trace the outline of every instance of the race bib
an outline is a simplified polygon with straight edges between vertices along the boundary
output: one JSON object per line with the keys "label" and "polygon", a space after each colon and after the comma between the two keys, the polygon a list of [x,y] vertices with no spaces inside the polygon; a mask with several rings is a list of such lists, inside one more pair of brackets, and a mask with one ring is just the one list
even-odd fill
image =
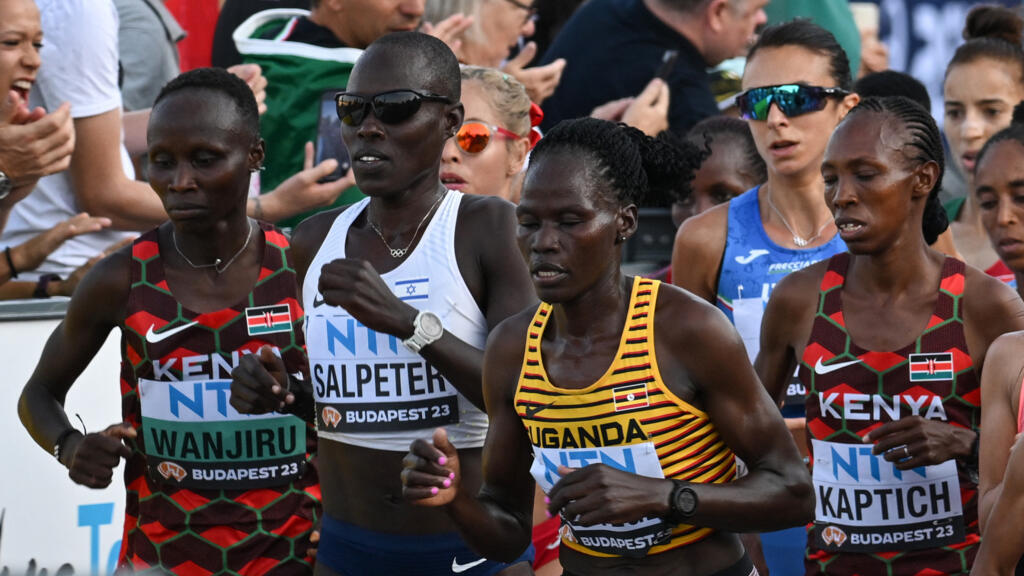
{"label": "race bib", "polygon": [[[560,478],[557,471],[560,465],[572,468],[581,468],[593,464],[603,464],[638,475],[657,478],[665,478],[653,443],[646,442],[632,445],[582,449],[562,449],[534,447],[534,461],[531,467],[531,474],[546,494]],[[651,547],[669,541],[674,527],[661,518],[643,518],[635,522],[622,524],[602,524],[590,526],[581,526],[574,523],[572,518],[563,517],[563,522],[568,529],[568,533],[563,529],[563,537],[595,551],[615,555],[634,558],[644,557]]]}
{"label": "race bib", "polygon": [[945,546],[965,541],[965,528],[956,463],[952,460],[940,464],[901,471],[881,456],[871,454],[872,446],[867,444],[834,443],[812,439],[814,459],[813,476],[816,498],[815,547],[834,552],[877,552],[881,550],[910,550]]}
{"label": "race bib", "polygon": [[142,410],[142,430],[150,476],[161,483],[196,489],[251,489],[287,483],[300,478],[305,470],[305,424],[297,417],[275,413],[260,415],[242,415],[230,406],[230,380],[213,380],[174,382],[141,379],[138,387]]}
{"label": "race bib", "polygon": [[369,329],[350,316],[338,314],[307,317],[307,331],[310,341],[319,343],[316,347],[310,346],[310,363],[312,383],[317,404],[317,423],[319,431],[349,433],[407,431],[459,423],[458,392],[440,372],[420,356],[409,351],[397,337]]}

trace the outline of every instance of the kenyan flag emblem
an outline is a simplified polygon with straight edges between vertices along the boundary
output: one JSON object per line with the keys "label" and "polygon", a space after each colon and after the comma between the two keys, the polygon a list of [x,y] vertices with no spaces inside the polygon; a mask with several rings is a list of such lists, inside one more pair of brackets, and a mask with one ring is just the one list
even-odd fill
{"label": "kenyan flag emblem", "polygon": [[911,354],[909,358],[909,377],[911,382],[952,380],[954,376],[952,353],[933,353],[929,354]]}
{"label": "kenyan flag emblem", "polygon": [[272,333],[288,332],[292,329],[290,309],[287,304],[245,308],[245,314],[247,323],[248,335],[254,336]]}

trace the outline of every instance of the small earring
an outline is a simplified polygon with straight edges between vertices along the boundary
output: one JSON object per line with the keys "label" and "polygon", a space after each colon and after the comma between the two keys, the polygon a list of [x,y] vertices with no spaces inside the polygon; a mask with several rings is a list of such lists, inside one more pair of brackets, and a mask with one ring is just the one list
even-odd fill
{"label": "small earring", "polygon": [[624,235],[620,235],[618,238],[619,243],[621,243],[625,242],[626,238]]}

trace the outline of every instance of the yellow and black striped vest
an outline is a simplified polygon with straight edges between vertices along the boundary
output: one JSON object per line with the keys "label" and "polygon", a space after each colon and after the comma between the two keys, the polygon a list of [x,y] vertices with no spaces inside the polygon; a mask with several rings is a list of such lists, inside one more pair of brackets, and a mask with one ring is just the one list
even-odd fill
{"label": "yellow and black striped vest", "polygon": [[[655,356],[654,335],[655,306],[660,282],[638,277],[634,279],[627,319],[613,363],[599,380],[582,389],[557,388],[547,377],[541,351],[541,341],[552,307],[544,302],[539,307],[527,332],[525,356],[513,402],[533,444],[535,459],[531,473],[546,492],[558,480],[557,469],[560,464],[574,469],[598,462],[646,476],[669,478],[698,483],[724,483],[735,479],[735,457],[720,437],[707,415],[670,391],[662,379]],[[694,543],[712,534],[712,529],[685,525],[671,526],[659,518],[647,518],[625,525],[577,526],[563,516],[562,541],[567,547],[589,555],[638,557]]]}

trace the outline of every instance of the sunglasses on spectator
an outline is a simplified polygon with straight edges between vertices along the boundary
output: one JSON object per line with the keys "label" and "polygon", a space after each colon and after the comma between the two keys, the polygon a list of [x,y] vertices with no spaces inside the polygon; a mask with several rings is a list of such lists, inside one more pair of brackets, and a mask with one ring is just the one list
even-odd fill
{"label": "sunglasses on spectator", "polygon": [[420,108],[424,100],[451,104],[452,100],[445,96],[424,91],[417,91],[409,89],[387,91],[369,97],[343,92],[338,93],[335,97],[338,117],[345,124],[351,126],[359,126],[372,109],[375,116],[382,122],[386,124],[397,124],[413,116]]}
{"label": "sunglasses on spectator", "polygon": [[504,128],[498,126],[485,124],[477,121],[463,123],[455,136],[456,142],[460,149],[471,154],[478,154],[485,150],[491,140],[492,135],[500,135],[510,139],[518,139],[523,137]]}
{"label": "sunglasses on spectator", "polygon": [[750,120],[766,120],[772,103],[777,105],[782,113],[788,117],[793,117],[824,109],[827,103],[828,98],[842,98],[849,94],[849,91],[835,87],[829,88],[796,84],[779,85],[753,88],[736,96],[736,103],[743,118]]}

